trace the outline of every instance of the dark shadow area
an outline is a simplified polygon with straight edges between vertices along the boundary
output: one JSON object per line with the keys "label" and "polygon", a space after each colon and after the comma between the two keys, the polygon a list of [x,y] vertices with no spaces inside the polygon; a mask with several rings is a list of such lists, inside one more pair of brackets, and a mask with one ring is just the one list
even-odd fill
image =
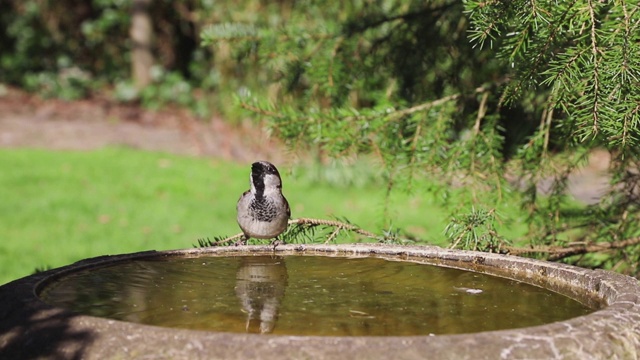
{"label": "dark shadow area", "polygon": [[84,359],[87,346],[97,337],[91,331],[74,327],[73,320],[77,315],[64,310],[53,308],[41,301],[32,293],[37,281],[18,280],[0,287],[0,359]]}

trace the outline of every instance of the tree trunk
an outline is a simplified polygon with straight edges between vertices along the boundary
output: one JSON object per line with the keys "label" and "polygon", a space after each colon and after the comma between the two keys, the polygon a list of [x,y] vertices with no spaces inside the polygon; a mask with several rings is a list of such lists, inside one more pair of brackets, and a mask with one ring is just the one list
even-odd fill
{"label": "tree trunk", "polygon": [[130,31],[130,35],[132,42],[131,64],[132,66],[132,77],[134,85],[138,90],[141,90],[151,83],[151,68],[154,62],[153,54],[151,50],[153,35],[153,30],[151,18],[148,10],[152,0],[133,0],[132,7],[132,17]]}

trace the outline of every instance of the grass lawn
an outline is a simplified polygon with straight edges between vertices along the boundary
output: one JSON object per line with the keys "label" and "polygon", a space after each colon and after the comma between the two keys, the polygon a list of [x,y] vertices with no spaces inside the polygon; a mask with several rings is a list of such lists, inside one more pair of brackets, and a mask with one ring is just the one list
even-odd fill
{"label": "grass lawn", "polygon": [[[241,193],[248,188],[250,165],[203,158],[194,158],[120,148],[108,148],[89,152],[71,152],[22,149],[0,149],[0,284],[33,273],[36,268],[56,267],[89,257],[149,250],[162,250],[192,247],[201,238],[239,233],[235,218],[235,204]],[[337,187],[326,181],[311,181],[304,171],[281,169],[285,193],[291,205],[293,217],[328,218],[333,215],[347,218],[363,228],[378,233],[384,228],[383,217],[385,186],[370,184]],[[393,194],[389,210],[394,226],[408,231],[431,243],[445,245],[443,231],[450,214],[438,207],[429,195],[413,196],[397,191]]]}

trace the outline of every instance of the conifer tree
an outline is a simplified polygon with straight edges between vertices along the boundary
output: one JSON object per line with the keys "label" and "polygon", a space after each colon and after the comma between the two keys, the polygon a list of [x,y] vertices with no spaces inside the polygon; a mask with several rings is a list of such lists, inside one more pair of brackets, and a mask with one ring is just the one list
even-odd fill
{"label": "conifer tree", "polygon": [[[427,1],[364,1],[284,3],[280,16],[258,17],[251,21],[214,24],[203,33],[204,44],[233,48],[236,65],[253,85],[238,96],[239,105],[267,121],[273,132],[294,147],[316,146],[335,158],[364,153],[374,153],[384,164],[390,188],[399,183],[411,184],[414,177],[427,176],[440,182],[439,192],[464,187],[475,210],[470,214],[456,217],[447,229],[454,244],[491,251],[532,252],[554,259],[568,259],[581,265],[615,267],[633,274],[637,272],[640,232],[638,152],[640,148],[640,6],[637,2],[584,0],[556,1],[467,1],[441,0]],[[603,149],[611,155],[609,191],[598,204],[582,208],[570,218],[564,210],[568,175],[584,163],[594,149]],[[510,191],[522,192],[522,206],[530,212],[530,251],[506,246],[490,226],[484,243],[459,241],[496,215],[491,209]],[[538,184],[546,179],[553,179],[549,192],[541,196]],[[595,252],[598,256],[576,256]]]}

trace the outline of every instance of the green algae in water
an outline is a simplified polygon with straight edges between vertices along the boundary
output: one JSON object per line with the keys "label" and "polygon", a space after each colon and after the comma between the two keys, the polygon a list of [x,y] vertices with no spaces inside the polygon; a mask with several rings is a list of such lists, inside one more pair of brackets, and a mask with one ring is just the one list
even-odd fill
{"label": "green algae in water", "polygon": [[69,275],[45,288],[40,295],[48,303],[88,315],[158,326],[228,332],[270,333],[285,335],[351,336],[394,336],[456,334],[516,328],[540,325],[584,315],[594,311],[576,301],[548,290],[511,280],[472,272],[409,262],[390,261],[378,258],[338,258],[314,256],[242,256],[234,257],[170,258],[154,260],[137,260]]}

